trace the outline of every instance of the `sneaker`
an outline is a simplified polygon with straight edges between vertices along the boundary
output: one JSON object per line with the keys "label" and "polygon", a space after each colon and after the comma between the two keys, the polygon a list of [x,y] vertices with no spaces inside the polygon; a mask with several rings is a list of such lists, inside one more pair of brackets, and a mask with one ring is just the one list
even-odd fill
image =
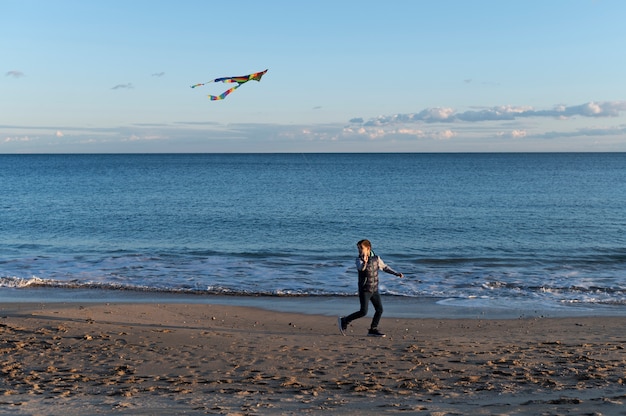
{"label": "sneaker", "polygon": [[344,322],[344,321],[343,317],[338,317],[338,327],[340,331],[343,336],[346,336],[347,325]]}
{"label": "sneaker", "polygon": [[384,337],[387,336],[383,333],[381,333],[378,329],[370,329],[368,332],[368,336],[375,337]]}

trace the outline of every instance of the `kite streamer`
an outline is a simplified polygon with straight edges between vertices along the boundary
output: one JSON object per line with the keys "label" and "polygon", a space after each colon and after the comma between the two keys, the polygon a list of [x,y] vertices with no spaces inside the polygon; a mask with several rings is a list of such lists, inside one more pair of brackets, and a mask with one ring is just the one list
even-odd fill
{"label": "kite streamer", "polygon": [[238,88],[245,83],[252,80],[259,82],[264,74],[267,72],[267,69],[264,71],[242,76],[226,77],[217,78],[213,80],[203,83],[196,84],[191,86],[191,88],[194,88],[206,85],[206,84],[218,82],[229,83],[237,83],[237,85],[227,90],[221,94],[216,96],[212,95],[208,95],[209,99],[213,101],[218,100],[223,100],[227,96]]}

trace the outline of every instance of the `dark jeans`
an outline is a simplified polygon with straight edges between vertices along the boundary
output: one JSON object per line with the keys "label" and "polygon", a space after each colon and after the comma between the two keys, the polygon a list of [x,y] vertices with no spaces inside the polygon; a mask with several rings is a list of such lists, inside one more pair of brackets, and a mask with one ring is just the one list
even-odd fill
{"label": "dark jeans", "polygon": [[344,318],[344,322],[346,325],[355,320],[363,317],[367,315],[369,302],[371,301],[375,309],[375,313],[371,325],[371,329],[375,329],[377,328],[383,312],[383,308],[380,295],[378,291],[373,293],[369,292],[359,291],[360,310]]}

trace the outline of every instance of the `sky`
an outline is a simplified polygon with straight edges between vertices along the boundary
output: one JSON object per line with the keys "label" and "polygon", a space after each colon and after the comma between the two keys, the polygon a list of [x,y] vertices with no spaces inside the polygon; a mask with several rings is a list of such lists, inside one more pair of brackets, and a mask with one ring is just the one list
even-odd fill
{"label": "sky", "polygon": [[[22,153],[331,152],[626,152],[626,3],[622,0],[473,0],[318,0],[311,2],[272,0],[260,1],[160,0],[0,0],[0,154]],[[269,69],[260,82],[249,81],[222,101],[210,101],[207,96],[220,94],[233,84],[213,83],[193,89],[189,86],[222,77],[244,75]]]}

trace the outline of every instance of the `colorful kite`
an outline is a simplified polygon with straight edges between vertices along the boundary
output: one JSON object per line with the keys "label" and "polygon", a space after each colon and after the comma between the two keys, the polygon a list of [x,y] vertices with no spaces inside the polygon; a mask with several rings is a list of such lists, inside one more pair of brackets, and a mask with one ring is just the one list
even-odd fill
{"label": "colorful kite", "polygon": [[203,83],[192,85],[191,88],[195,88],[211,83],[215,82],[232,83],[237,83],[237,85],[227,90],[221,94],[217,96],[212,95],[208,95],[211,101],[218,100],[222,100],[231,93],[245,83],[251,80],[260,81],[262,77],[267,71],[267,69],[263,71],[243,76],[225,77],[219,78]]}

